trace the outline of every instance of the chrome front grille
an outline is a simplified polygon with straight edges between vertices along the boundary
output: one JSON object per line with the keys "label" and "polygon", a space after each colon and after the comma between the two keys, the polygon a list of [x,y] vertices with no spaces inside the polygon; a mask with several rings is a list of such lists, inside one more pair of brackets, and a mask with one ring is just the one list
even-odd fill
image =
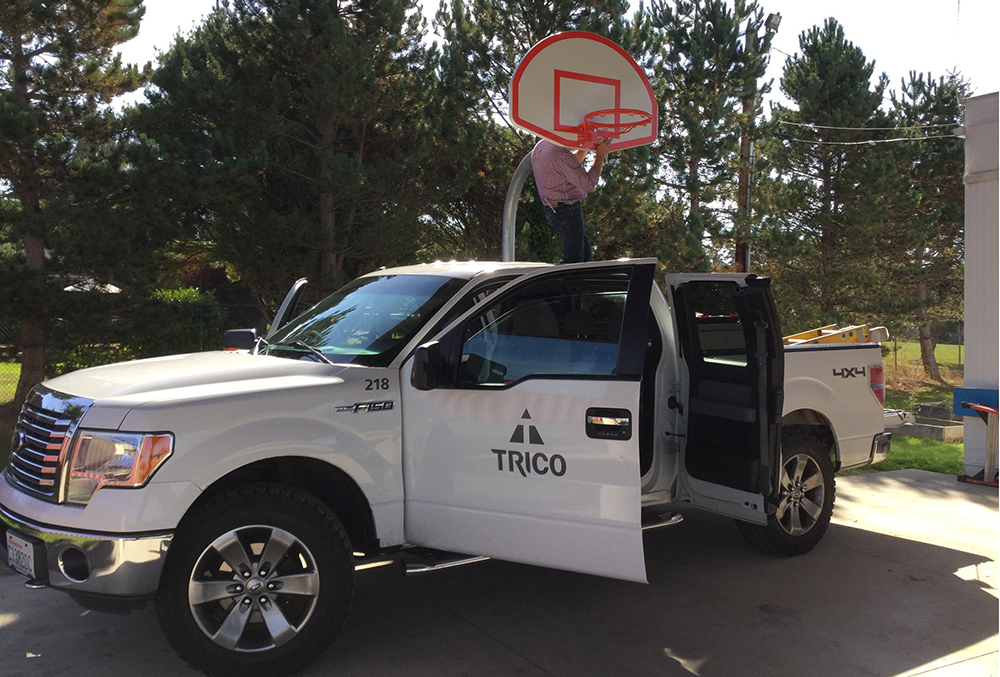
{"label": "chrome front grille", "polygon": [[53,392],[39,385],[33,390],[23,408],[15,427],[8,476],[19,489],[43,499],[55,502],[60,499],[61,471],[71,439],[77,425],[91,402]]}

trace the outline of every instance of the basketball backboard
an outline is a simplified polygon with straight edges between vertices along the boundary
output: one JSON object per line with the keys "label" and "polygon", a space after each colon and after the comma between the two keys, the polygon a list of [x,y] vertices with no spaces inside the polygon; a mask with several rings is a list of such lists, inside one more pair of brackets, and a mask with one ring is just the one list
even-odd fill
{"label": "basketball backboard", "polygon": [[[657,139],[657,106],[652,89],[644,72],[621,47],[605,37],[582,31],[570,31],[547,37],[529,50],[516,69],[510,84],[509,99],[511,119],[515,126],[568,148],[590,148],[601,138],[612,138],[611,150],[622,149],[651,143]],[[585,131],[583,127],[588,114],[590,123]]]}

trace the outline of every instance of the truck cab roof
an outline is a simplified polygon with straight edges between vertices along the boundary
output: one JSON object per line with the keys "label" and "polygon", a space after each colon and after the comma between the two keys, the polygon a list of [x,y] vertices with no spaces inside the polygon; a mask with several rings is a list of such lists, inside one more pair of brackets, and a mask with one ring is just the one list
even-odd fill
{"label": "truck cab roof", "polygon": [[464,279],[471,279],[482,274],[503,271],[549,267],[553,264],[520,261],[510,262],[484,261],[456,261],[452,260],[389,268],[383,268],[367,274],[361,277],[392,275],[444,275],[450,277]]}

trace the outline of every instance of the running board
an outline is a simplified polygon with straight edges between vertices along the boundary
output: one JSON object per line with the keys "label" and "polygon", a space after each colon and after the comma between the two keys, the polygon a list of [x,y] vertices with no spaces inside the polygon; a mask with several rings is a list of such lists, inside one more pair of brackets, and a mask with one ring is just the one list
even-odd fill
{"label": "running board", "polygon": [[664,527],[678,524],[683,521],[683,517],[680,513],[672,512],[668,512],[652,516],[642,522],[642,531],[649,531]]}
{"label": "running board", "polygon": [[[434,572],[480,562],[487,561],[491,558],[484,556],[467,556],[429,550],[422,551],[420,557],[403,562],[405,575]],[[652,516],[643,522],[641,531],[647,531],[678,524],[683,521],[683,517],[680,513],[668,512]]]}
{"label": "running board", "polygon": [[427,549],[420,549],[407,552],[403,559],[404,573],[408,575],[439,571],[489,560],[487,556],[473,556]]}

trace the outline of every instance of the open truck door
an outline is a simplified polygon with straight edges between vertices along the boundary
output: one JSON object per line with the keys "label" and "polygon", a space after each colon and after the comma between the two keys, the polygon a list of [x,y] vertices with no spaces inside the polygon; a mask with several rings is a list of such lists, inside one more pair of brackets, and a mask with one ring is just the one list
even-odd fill
{"label": "open truck door", "polygon": [[405,363],[403,373],[405,522],[408,541],[416,545],[634,581],[646,582],[641,529],[638,412],[647,322],[655,261],[649,260],[559,266],[525,274],[499,290],[449,326]]}
{"label": "open truck door", "polygon": [[679,498],[707,510],[757,524],[765,524],[779,469],[780,421],[783,400],[784,354],[775,306],[767,280],[750,275],[667,275],[666,286],[677,330],[681,387],[681,406],[683,459],[679,482]]}

